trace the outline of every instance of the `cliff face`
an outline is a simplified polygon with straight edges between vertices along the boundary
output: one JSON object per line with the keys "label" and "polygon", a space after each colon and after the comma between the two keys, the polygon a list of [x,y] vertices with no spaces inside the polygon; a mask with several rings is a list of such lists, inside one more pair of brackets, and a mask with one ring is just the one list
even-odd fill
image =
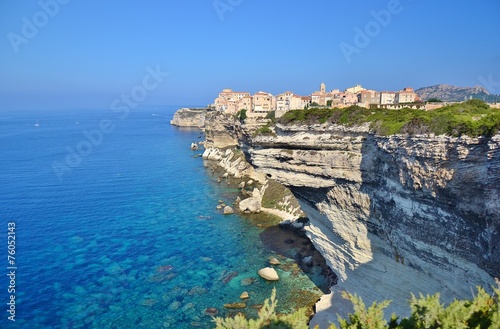
{"label": "cliff face", "polygon": [[477,285],[488,287],[494,284],[493,276],[500,277],[500,150],[500,134],[488,140],[435,136],[377,136],[369,133],[367,127],[348,128],[340,126],[278,126],[275,136],[258,136],[253,139],[249,154],[255,167],[289,188],[299,201],[303,210],[309,217],[308,235],[341,280],[319,307],[314,321],[335,320],[335,312],[344,313],[339,291],[344,289],[352,293],[357,293],[368,303],[374,300],[393,299],[388,312],[408,313],[406,300],[410,298],[410,292],[441,293],[444,301],[471,297],[471,289]]}
{"label": "cliff face", "polygon": [[171,125],[175,125],[181,127],[195,127],[200,128],[204,127],[205,123],[205,118],[207,111],[202,109],[196,109],[182,108],[175,112],[173,118],[170,122]]}
{"label": "cliff face", "polygon": [[332,293],[323,297],[316,307],[316,314],[311,323],[326,327],[328,322],[337,322],[337,313],[346,316],[352,306],[340,296],[343,290],[360,295],[366,304],[387,299],[393,300],[385,314],[395,312],[404,316],[409,314],[408,300],[412,293],[441,293],[442,302],[450,302],[455,298],[471,298],[477,284],[487,288],[495,284],[493,277],[500,277],[500,134],[486,140],[475,138],[456,138],[440,136],[380,136],[370,133],[368,127],[354,127],[314,125],[277,126],[275,135],[254,135],[246,127],[223,113],[216,112],[208,114],[205,127],[207,156],[224,163],[228,151],[218,151],[212,148],[227,148],[236,146],[245,151],[248,160],[258,172],[281,183],[289,188],[310,220],[306,227],[307,233],[313,243],[339,278],[339,283],[332,287]]}
{"label": "cliff face", "polygon": [[236,120],[230,115],[217,111],[207,114],[205,129],[206,147],[224,148],[232,146],[236,146],[239,144],[239,140],[243,138],[243,134],[240,122]]}

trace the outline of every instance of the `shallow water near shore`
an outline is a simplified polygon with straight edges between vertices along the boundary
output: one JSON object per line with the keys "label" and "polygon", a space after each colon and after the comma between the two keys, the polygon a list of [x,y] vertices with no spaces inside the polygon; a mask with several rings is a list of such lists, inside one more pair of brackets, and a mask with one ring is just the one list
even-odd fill
{"label": "shallow water near shore", "polygon": [[[288,312],[298,307],[312,304],[322,293],[315,283],[321,283],[320,273],[315,269],[307,275],[295,265],[292,250],[288,253],[269,246],[263,238],[266,228],[257,227],[251,220],[235,215],[224,216],[215,208],[221,198],[228,205],[236,198],[238,190],[217,182],[189,148],[191,142],[201,141],[199,130],[173,128],[168,122],[176,108],[135,110],[123,119],[109,110],[22,112],[0,111],[0,202],[2,206],[0,217],[2,241],[6,241],[7,222],[16,222],[16,322],[9,322],[5,313],[0,319],[0,327],[35,328],[173,328],[212,327],[211,317],[204,313],[207,308],[217,308],[219,317],[232,314],[222,305],[240,301],[239,296],[245,290],[251,295],[243,312],[255,317],[257,309],[250,306],[261,304],[276,286],[280,312]],[[268,265],[267,258],[276,256],[283,264],[277,268],[281,281],[270,284],[257,276],[257,270]],[[114,128],[112,132],[97,132],[103,119],[109,120]],[[6,275],[2,275],[0,286],[8,287]],[[2,288],[2,302],[10,298]]]}

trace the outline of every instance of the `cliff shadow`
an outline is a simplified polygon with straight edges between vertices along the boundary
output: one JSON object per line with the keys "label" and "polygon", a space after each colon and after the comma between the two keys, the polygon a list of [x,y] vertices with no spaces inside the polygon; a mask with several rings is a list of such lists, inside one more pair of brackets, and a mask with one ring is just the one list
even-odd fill
{"label": "cliff shadow", "polygon": [[[299,274],[299,269],[308,276],[311,281],[324,293],[328,293],[331,285],[331,279],[332,273],[324,258],[314,246],[303,231],[294,231],[286,227],[279,225],[268,227],[259,235],[264,246],[277,254],[277,258],[281,263],[278,267],[286,272],[290,272],[292,276]],[[287,261],[287,259],[293,260],[293,262]]]}

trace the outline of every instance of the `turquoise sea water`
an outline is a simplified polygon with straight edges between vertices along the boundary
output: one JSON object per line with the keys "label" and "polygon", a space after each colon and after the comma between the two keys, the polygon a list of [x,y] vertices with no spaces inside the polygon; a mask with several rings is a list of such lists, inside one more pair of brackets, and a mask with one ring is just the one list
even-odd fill
{"label": "turquoise sea water", "polygon": [[[277,256],[286,264],[294,261],[265,248],[261,238],[264,229],[237,215],[223,216],[215,207],[220,199],[231,205],[238,191],[217,182],[189,148],[191,142],[201,140],[199,131],[172,127],[168,123],[176,108],[134,110],[125,119],[109,110],[24,112],[0,111],[0,284],[0,328],[208,328],[214,326],[204,310],[209,307],[217,308],[221,316],[231,314],[222,304],[238,301],[243,290],[250,293],[249,305],[262,303],[270,294],[273,287],[277,288],[281,311],[285,312],[295,307],[293,295],[302,290],[319,295],[320,291],[303,272],[292,274],[283,267],[278,269],[281,279],[278,283],[268,283],[258,277],[257,272],[270,256]],[[14,222],[16,235],[15,322],[8,320],[9,282],[7,266],[7,235],[9,222]],[[243,311],[255,317],[256,309],[248,307]],[[249,277],[252,284],[242,286]],[[105,131],[100,138],[98,128]]]}

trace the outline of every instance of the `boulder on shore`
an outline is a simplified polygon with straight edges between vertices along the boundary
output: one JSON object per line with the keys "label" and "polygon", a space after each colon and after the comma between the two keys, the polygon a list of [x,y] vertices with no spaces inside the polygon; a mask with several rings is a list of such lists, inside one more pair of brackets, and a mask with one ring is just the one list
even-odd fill
{"label": "boulder on shore", "polygon": [[278,274],[275,269],[270,267],[265,267],[267,268],[263,268],[258,271],[258,274],[263,278],[270,281],[275,281],[279,280],[279,278]]}
{"label": "boulder on shore", "polygon": [[250,197],[240,201],[239,206],[240,211],[245,212],[243,211],[248,211],[253,213],[258,212],[261,210],[261,202],[258,198]]}

